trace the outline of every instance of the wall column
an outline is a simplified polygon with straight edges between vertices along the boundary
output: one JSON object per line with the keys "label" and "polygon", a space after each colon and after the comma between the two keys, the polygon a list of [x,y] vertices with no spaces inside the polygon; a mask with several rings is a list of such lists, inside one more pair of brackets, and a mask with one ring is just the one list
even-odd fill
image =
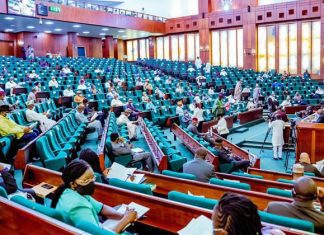
{"label": "wall column", "polygon": [[111,36],[106,36],[103,44],[103,58],[114,58],[114,46],[113,37]]}
{"label": "wall column", "polygon": [[243,49],[244,55],[243,62],[244,60],[243,68],[246,69],[252,69],[256,70],[257,68],[257,28],[255,20],[256,20],[255,15],[256,15],[254,7],[250,7],[250,11],[249,13],[247,8],[242,11],[244,11],[243,16]]}
{"label": "wall column", "polygon": [[149,42],[149,49],[148,47],[149,53],[149,58],[155,58],[155,53],[156,41],[156,37],[150,37],[148,38]]}
{"label": "wall column", "polygon": [[[324,10],[322,10],[323,14],[322,12],[321,23],[321,57],[320,55],[321,60],[320,67],[321,65],[320,70],[320,79],[323,79],[324,81],[324,58],[323,60],[324,56],[324,35],[323,37],[324,33]],[[322,6],[324,5],[323,3]]]}
{"label": "wall column", "polygon": [[67,56],[70,57],[77,57],[77,34],[73,32],[68,32],[68,37],[67,52]]}
{"label": "wall column", "polygon": [[210,62],[211,54],[211,47],[210,32],[208,22],[208,18],[204,18],[206,19],[200,19],[199,22],[199,41],[200,57],[203,63],[205,63]]}

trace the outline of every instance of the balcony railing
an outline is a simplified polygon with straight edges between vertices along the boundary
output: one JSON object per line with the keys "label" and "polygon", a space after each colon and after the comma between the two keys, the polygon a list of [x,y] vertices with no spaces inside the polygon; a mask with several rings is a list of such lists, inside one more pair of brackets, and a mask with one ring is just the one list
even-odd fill
{"label": "balcony railing", "polygon": [[53,3],[70,6],[76,7],[93,10],[96,11],[102,11],[113,14],[122,15],[150,20],[155,21],[161,22],[165,22],[167,19],[163,17],[146,14],[142,12],[138,12],[122,9],[95,4],[86,2],[70,0],[39,0],[39,2],[46,2]]}

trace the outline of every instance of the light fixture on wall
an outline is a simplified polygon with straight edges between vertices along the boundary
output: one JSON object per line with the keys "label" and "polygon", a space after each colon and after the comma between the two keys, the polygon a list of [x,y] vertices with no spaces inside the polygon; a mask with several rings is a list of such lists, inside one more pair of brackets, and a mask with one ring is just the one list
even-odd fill
{"label": "light fixture on wall", "polygon": [[222,0],[222,2],[223,10],[226,11],[230,10],[232,7],[232,0]]}
{"label": "light fixture on wall", "polygon": [[23,46],[24,45],[24,41],[20,40],[19,39],[17,43],[19,47],[20,46]]}
{"label": "light fixture on wall", "polygon": [[247,48],[249,49],[244,49],[243,53],[244,53],[245,56],[250,55],[255,56],[256,54],[256,50],[252,48]]}
{"label": "light fixture on wall", "polygon": [[206,46],[200,46],[199,50],[200,48],[200,51],[204,52],[205,51],[209,51],[209,45],[204,45]]}

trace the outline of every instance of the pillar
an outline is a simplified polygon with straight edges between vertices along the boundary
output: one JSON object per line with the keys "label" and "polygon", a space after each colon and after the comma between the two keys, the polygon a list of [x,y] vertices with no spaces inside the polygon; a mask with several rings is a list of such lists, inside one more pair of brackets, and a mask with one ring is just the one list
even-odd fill
{"label": "pillar", "polygon": [[211,54],[211,48],[210,31],[208,25],[208,18],[204,18],[199,20],[199,39],[200,53],[200,57],[203,63],[205,63],[210,62]]}
{"label": "pillar", "polygon": [[257,68],[257,31],[255,7],[250,7],[249,11],[247,8],[243,9],[243,47],[244,57],[243,59],[244,63],[243,65],[244,69],[251,69],[256,70]]}
{"label": "pillar", "polygon": [[75,57],[79,56],[77,54],[77,34],[73,32],[68,32],[68,37],[67,52],[67,56],[70,57]]}
{"label": "pillar", "polygon": [[103,41],[103,58],[114,58],[114,44],[113,37],[111,36],[106,36],[104,40]]}

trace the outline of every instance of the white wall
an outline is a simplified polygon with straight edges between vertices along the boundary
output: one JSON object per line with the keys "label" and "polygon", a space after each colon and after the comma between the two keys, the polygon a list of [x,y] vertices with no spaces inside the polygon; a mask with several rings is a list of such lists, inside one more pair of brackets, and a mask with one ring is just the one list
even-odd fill
{"label": "white wall", "polygon": [[198,0],[126,0],[120,4],[115,6],[115,7],[123,9],[136,11],[138,12],[142,12],[142,8],[144,8],[146,14],[150,14],[167,18],[171,18],[198,14]]}

